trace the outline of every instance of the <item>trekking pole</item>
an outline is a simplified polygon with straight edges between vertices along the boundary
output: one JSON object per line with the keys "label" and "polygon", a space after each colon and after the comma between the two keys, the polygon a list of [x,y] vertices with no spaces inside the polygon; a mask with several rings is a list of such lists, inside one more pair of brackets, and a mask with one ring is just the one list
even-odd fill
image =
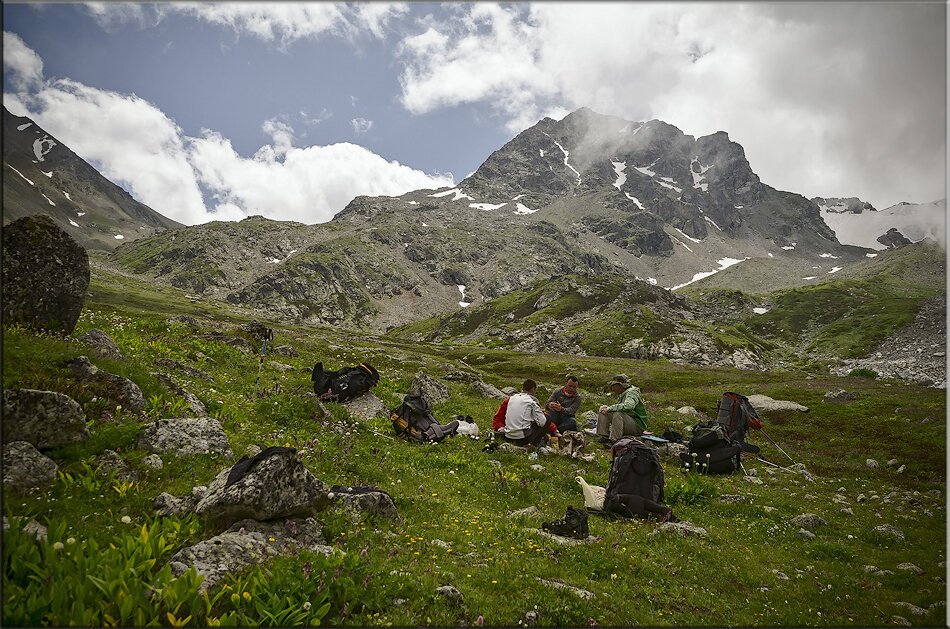
{"label": "trekking pole", "polygon": [[767,434],[760,430],[767,440],[777,447],[784,455],[792,461],[792,463],[798,463],[789,456],[781,446],[777,443]]}
{"label": "trekking pole", "polygon": [[740,453],[744,456],[755,459],[772,466],[784,470],[789,471],[793,473],[799,473],[794,470],[790,468],[781,466],[768,461],[760,457],[755,456],[744,452]]}
{"label": "trekking pole", "polygon": [[269,328],[265,328],[264,336],[264,340],[260,356],[259,369],[255,383],[254,391],[254,395],[256,395],[265,354],[267,347],[269,341],[273,339],[273,330]]}

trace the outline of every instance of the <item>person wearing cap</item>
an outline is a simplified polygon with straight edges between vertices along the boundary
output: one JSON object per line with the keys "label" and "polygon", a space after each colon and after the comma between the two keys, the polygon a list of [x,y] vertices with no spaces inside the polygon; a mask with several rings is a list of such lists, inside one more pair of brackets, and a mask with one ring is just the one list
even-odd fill
{"label": "person wearing cap", "polygon": [[612,405],[602,405],[599,410],[597,427],[596,431],[600,441],[605,444],[612,443],[626,435],[640,435],[646,430],[646,415],[639,387],[631,385],[627,376],[623,374],[615,375],[608,385],[614,395],[620,396],[618,402]]}

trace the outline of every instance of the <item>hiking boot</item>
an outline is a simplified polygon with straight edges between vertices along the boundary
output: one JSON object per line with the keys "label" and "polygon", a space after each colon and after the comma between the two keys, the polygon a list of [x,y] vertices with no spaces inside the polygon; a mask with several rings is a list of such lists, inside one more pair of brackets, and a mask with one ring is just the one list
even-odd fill
{"label": "hiking boot", "polygon": [[609,436],[602,436],[597,439],[597,443],[604,449],[609,449],[613,446],[614,441],[609,438]]}
{"label": "hiking boot", "polygon": [[588,519],[588,515],[586,510],[578,509],[569,506],[564,517],[559,520],[542,523],[542,529],[550,533],[564,537],[569,537],[577,539],[585,539],[589,536]]}

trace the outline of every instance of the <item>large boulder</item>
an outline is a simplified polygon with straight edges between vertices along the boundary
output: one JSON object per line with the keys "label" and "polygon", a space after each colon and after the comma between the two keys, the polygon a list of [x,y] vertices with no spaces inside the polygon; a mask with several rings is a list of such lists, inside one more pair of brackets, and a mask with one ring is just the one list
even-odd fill
{"label": "large boulder", "polygon": [[389,418],[391,415],[391,411],[380,399],[370,392],[367,392],[343,403],[344,405],[352,416],[367,421],[371,421],[375,418]]}
{"label": "large boulder", "polygon": [[808,407],[802,405],[791,401],[781,400],[775,400],[767,396],[758,394],[748,396],[749,403],[759,412],[790,410],[808,412]]}
{"label": "large boulder", "polygon": [[500,390],[496,387],[479,379],[477,379],[470,383],[470,389],[472,393],[480,397],[491,399],[504,400],[507,396]]}
{"label": "large boulder", "polygon": [[160,454],[167,453],[178,455],[217,454],[230,458],[233,453],[225,433],[218,422],[210,418],[172,418],[159,420],[145,425],[138,438],[138,447],[147,451]]}
{"label": "large boulder", "polygon": [[431,407],[446,402],[449,398],[449,390],[447,385],[421,371],[416,374],[407,394],[416,396],[420,395],[425,398]]}
{"label": "large boulder", "polygon": [[89,361],[87,356],[79,356],[67,362],[67,367],[74,377],[83,382],[97,383],[104,390],[102,395],[135,412],[141,411],[146,408],[146,399],[140,388],[133,382],[127,378],[101,370]]}
{"label": "large boulder", "polygon": [[29,389],[5,389],[3,393],[3,442],[25,441],[42,450],[84,442],[90,435],[82,408],[75,400],[62,393]]}
{"label": "large boulder", "polygon": [[20,492],[26,492],[31,489],[44,487],[52,483],[56,478],[58,467],[54,461],[42,454],[31,444],[25,441],[6,442],[3,448],[3,485],[10,487]]}
{"label": "large boulder", "polygon": [[21,218],[4,226],[2,232],[3,302],[3,320],[5,324],[18,324],[72,334],[84,305],[90,280],[89,262],[86,250],[47,215],[35,215]]}
{"label": "large boulder", "polygon": [[308,517],[327,508],[331,503],[329,487],[314,476],[302,463],[294,450],[289,449],[260,459],[237,480],[230,485],[226,485],[232,468],[227,468],[218,474],[208,487],[208,493],[196,504],[195,511],[198,515],[229,523],[247,518],[261,521],[289,517]]}
{"label": "large boulder", "polygon": [[366,515],[374,515],[401,522],[401,518],[391,496],[381,489],[370,486],[363,486],[351,487],[338,485],[331,488],[331,494],[338,507],[347,512],[351,519],[358,522]]}
{"label": "large boulder", "polygon": [[107,357],[122,360],[125,358],[112,338],[102,331],[97,329],[92,329],[76,337],[76,340],[95,349],[100,354]]}
{"label": "large boulder", "polygon": [[258,564],[270,557],[286,553],[296,554],[301,549],[328,555],[333,553],[333,548],[325,545],[320,526],[313,518],[302,519],[295,519],[279,522],[261,522],[250,519],[236,522],[226,531],[214,537],[181,550],[172,557],[170,564],[173,576],[179,577],[192,567],[205,578],[199,587],[201,591],[212,590],[231,573],[236,573],[249,566]]}

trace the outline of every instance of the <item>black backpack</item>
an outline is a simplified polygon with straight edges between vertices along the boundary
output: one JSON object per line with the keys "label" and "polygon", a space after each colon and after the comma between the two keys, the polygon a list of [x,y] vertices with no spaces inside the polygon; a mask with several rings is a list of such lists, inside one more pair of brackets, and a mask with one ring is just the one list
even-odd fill
{"label": "black backpack", "polygon": [[336,371],[325,371],[321,362],[317,362],[313,369],[312,377],[314,392],[320,399],[344,403],[368,391],[379,382],[379,374],[375,368],[364,362],[355,367],[345,367]]}
{"label": "black backpack", "polygon": [[741,443],[730,440],[724,426],[716,421],[698,422],[694,428],[689,444],[688,452],[681,453],[679,457],[688,469],[705,474],[719,474],[730,473],[740,468],[740,459],[742,448]]}
{"label": "black backpack", "polygon": [[618,501],[618,494],[628,494],[640,496],[661,504],[664,499],[664,475],[657,451],[637,438],[628,436],[618,440],[611,448],[612,462],[605,493],[604,510],[609,512],[626,514],[626,510]]}
{"label": "black backpack", "polygon": [[399,407],[392,411],[391,418],[392,424],[397,437],[418,443],[429,442],[439,442],[448,436],[454,435],[454,432],[446,432],[434,417],[427,401],[423,396],[416,396],[406,395]]}
{"label": "black backpack", "polygon": [[762,423],[760,418],[746,396],[731,392],[725,392],[720,400],[717,409],[717,422],[723,426],[730,440],[739,443],[746,452],[758,453],[761,449],[751,444],[745,443],[746,434],[751,424],[761,428]]}

